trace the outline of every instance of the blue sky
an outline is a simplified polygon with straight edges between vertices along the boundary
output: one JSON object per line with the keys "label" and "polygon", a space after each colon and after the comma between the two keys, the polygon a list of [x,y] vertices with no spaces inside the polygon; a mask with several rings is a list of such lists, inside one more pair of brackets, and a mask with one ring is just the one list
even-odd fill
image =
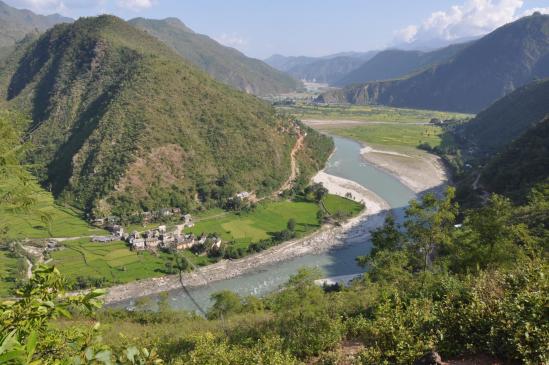
{"label": "blue sky", "polygon": [[27,8],[42,14],[57,12],[74,18],[105,13],[109,13],[128,19],[139,16],[149,18],[177,17],[197,32],[206,34],[222,43],[239,49],[252,57],[265,58],[272,54],[319,56],[338,52],[374,50],[407,43],[428,41],[432,39],[450,40],[484,34],[535,9],[549,14],[549,0],[345,0],[330,1],[324,0],[280,0],[276,1],[262,0],[3,0],[8,4],[20,8]]}

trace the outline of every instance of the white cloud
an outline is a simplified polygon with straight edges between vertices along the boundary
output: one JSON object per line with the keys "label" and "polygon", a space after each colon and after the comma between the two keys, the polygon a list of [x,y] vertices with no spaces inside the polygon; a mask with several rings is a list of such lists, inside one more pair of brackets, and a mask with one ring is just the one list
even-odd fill
{"label": "white cloud", "polygon": [[69,14],[75,9],[91,8],[101,6],[108,0],[12,0],[8,1],[9,5],[21,8],[32,10],[34,12],[43,14],[60,13]]}
{"label": "white cloud", "polygon": [[400,30],[395,33],[395,37],[399,40],[403,42],[408,43],[412,42],[415,38],[418,32],[418,27],[414,25],[410,25]]}
{"label": "white cloud", "polygon": [[534,12],[538,12],[542,14],[549,14],[549,7],[540,8],[538,7],[536,8],[532,8],[524,10],[521,16],[525,16],[532,15]]}
{"label": "white cloud", "polygon": [[216,41],[224,45],[241,49],[246,47],[248,45],[248,41],[244,38],[235,34],[228,34],[224,33],[219,36],[214,38]]}
{"label": "white cloud", "polygon": [[118,6],[129,10],[136,11],[144,10],[153,6],[155,2],[154,0],[118,0]]}
{"label": "white cloud", "polygon": [[395,32],[395,40],[399,43],[408,43],[433,39],[440,39],[449,41],[461,38],[479,36],[488,33],[496,28],[514,20],[523,15],[530,15],[536,10],[540,11],[544,13],[548,13],[549,8],[532,9],[522,10],[525,2],[522,0],[467,0],[461,5],[455,5],[444,11],[438,11],[433,13],[419,25],[412,25]]}

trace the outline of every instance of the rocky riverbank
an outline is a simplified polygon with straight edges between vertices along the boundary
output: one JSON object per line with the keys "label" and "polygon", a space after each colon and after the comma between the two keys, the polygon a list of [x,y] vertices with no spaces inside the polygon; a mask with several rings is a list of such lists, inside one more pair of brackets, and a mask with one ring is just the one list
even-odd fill
{"label": "rocky riverbank", "polygon": [[[356,183],[321,171],[314,178],[314,182],[322,182],[331,193],[343,196],[350,192],[356,201],[361,201],[365,204],[366,208],[361,214],[347,221],[340,226],[326,225],[316,232],[306,237],[290,241],[271,248],[262,252],[236,260],[224,260],[183,275],[182,282],[187,287],[194,287],[206,285],[212,282],[233,278],[272,264],[310,253],[319,253],[334,248],[343,244],[345,239],[367,239],[371,229],[377,227],[383,223],[385,214],[389,208],[388,204],[375,194]],[[109,288],[104,300],[107,304],[125,301],[129,299],[155,294],[176,289],[182,286],[177,275],[142,280]]]}

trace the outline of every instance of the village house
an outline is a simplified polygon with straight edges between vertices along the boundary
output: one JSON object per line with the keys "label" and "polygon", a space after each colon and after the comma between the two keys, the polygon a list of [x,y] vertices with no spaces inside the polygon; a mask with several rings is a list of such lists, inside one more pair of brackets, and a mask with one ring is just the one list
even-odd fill
{"label": "village house", "polygon": [[166,217],[173,216],[174,213],[173,212],[171,208],[163,208],[158,211],[160,217]]}
{"label": "village house", "polygon": [[144,250],[145,248],[145,239],[141,238],[131,238],[130,241],[131,248],[134,250]]}
{"label": "village house", "polygon": [[242,191],[244,192],[237,193],[236,196],[236,197],[241,199],[242,200],[248,199],[251,195],[252,194],[246,191]]}
{"label": "village house", "polygon": [[92,225],[100,227],[104,226],[105,222],[105,219],[103,218],[96,218],[91,221]]}
{"label": "village house", "polygon": [[112,236],[95,236],[91,238],[92,243],[93,242],[102,243],[109,243],[116,240],[116,237]]}
{"label": "village house", "polygon": [[196,240],[194,235],[192,234],[186,234],[184,235],[179,237],[179,239],[176,243],[176,249],[178,250],[182,250],[191,248],[196,244]]}
{"label": "village house", "polygon": [[191,214],[186,214],[183,216],[184,226],[187,227],[193,227],[194,225]]}
{"label": "village house", "polygon": [[207,240],[207,236],[204,234],[202,234],[198,241],[199,244],[205,244]]}
{"label": "village house", "polygon": [[212,241],[213,241],[211,248],[212,249],[220,250],[222,241],[220,238],[216,237],[214,237]]}
{"label": "village house", "polygon": [[157,249],[158,247],[161,243],[160,239],[157,237],[148,237],[146,238],[145,239],[145,245],[147,249]]}

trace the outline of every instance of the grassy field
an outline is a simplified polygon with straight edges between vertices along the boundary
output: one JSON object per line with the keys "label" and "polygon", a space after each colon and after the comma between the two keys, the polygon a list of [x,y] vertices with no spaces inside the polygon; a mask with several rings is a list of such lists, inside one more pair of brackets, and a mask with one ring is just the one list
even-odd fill
{"label": "grassy field", "polygon": [[50,236],[47,226],[41,219],[41,215],[45,214],[50,217],[51,221],[51,237],[71,237],[86,236],[105,233],[103,231],[90,226],[87,222],[80,217],[80,213],[70,208],[66,208],[55,204],[51,195],[45,191],[37,195],[37,201],[31,212],[25,213],[16,213],[8,211],[0,211],[0,215],[2,218],[2,224],[8,227],[7,237],[12,239],[19,238],[46,238]]}
{"label": "grassy field", "polygon": [[437,111],[397,108],[374,105],[361,106],[361,105],[336,106],[332,105],[320,105],[299,104],[289,107],[278,107],[278,109],[286,111],[295,115],[301,119],[311,119],[371,121],[408,123],[429,122],[432,118],[445,119],[453,119],[451,118],[462,119],[470,117],[472,115]]}
{"label": "grassy field", "polygon": [[[92,243],[89,239],[78,239],[76,240],[63,242],[64,249],[52,253],[52,264],[57,266],[69,279],[75,279],[79,276],[93,278],[105,278],[110,283],[125,283],[140,279],[154,277],[163,275],[164,264],[169,255],[165,253],[134,252],[123,242],[115,242],[107,244]],[[196,225],[187,231],[198,235],[202,233],[212,234],[216,233],[226,242],[233,241],[232,245],[246,249],[250,243],[268,238],[275,232],[285,230],[289,219],[294,218],[297,224],[296,231],[299,237],[320,227],[316,212],[320,209],[317,204],[309,202],[275,201],[262,203],[252,212],[244,214],[229,213],[216,209],[199,214],[196,218]],[[340,211],[350,214],[356,214],[360,212],[361,208],[360,204],[347,199],[335,196],[327,196],[324,203],[329,210]],[[207,257],[195,255],[188,250],[183,253],[196,265],[205,265],[213,261]]]}
{"label": "grassy field", "polygon": [[363,208],[361,204],[355,202],[335,195],[329,195],[323,199],[323,203],[325,208],[329,214],[335,214],[336,212],[340,212],[347,216],[353,216],[359,214]]}
{"label": "grassy field", "polygon": [[160,270],[164,268],[164,254],[161,253],[157,256],[147,252],[134,252],[129,249],[126,243],[122,242],[115,242],[107,244],[92,243],[89,239],[81,239],[77,240],[63,242],[64,248],[58,251],[53,252],[51,256],[53,260],[50,264],[55,265],[70,279],[74,279],[79,276],[95,278],[105,278],[112,283],[124,283],[139,279],[163,275]]}
{"label": "grassy field", "polygon": [[234,213],[222,214],[215,212],[210,217],[203,215],[195,224],[195,226],[187,230],[198,235],[202,233],[216,233],[225,241],[233,241],[237,244],[246,244],[263,239],[269,238],[271,234],[285,229],[289,219],[294,218],[296,221],[296,231],[298,235],[302,235],[319,227],[317,216],[319,208],[317,204],[308,202],[299,202],[282,201],[260,204],[253,212],[238,214]]}
{"label": "grassy field", "polygon": [[416,147],[423,143],[427,143],[432,147],[439,146],[442,142],[442,135],[443,131],[440,127],[429,125],[386,124],[374,124],[370,125],[364,125],[347,128],[329,128],[330,133],[350,138],[367,143],[372,144],[390,146]]}
{"label": "grassy field", "polygon": [[9,252],[6,247],[0,246],[0,298],[4,298],[9,295],[10,290],[12,289],[15,283],[14,279],[20,276],[20,265],[21,264],[20,259],[11,256]]}

